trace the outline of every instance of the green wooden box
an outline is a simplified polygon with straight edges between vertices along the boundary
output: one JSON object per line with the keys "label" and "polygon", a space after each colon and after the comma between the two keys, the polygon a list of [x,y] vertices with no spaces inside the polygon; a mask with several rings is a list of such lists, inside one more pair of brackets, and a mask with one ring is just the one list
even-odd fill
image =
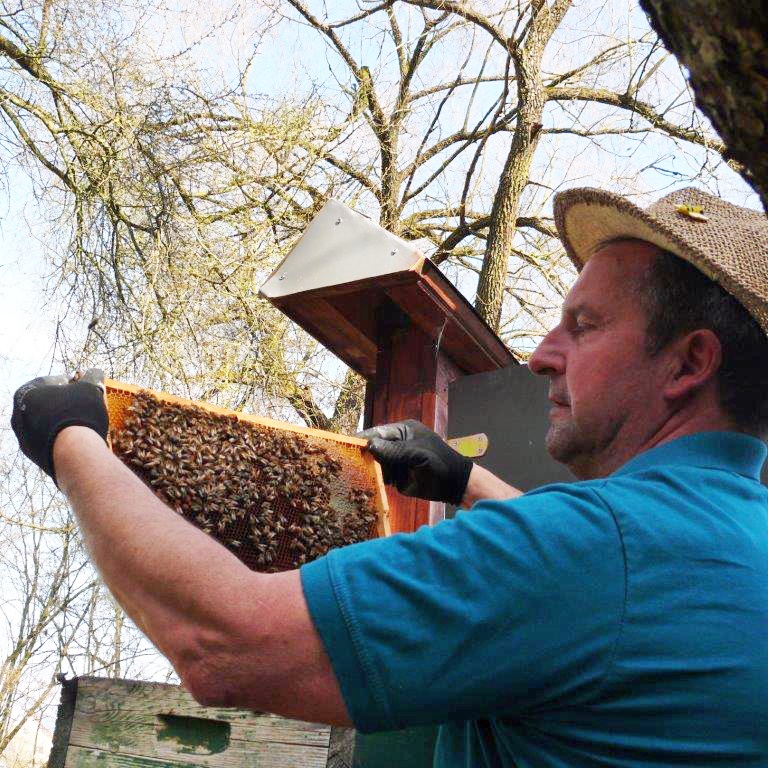
{"label": "green wooden box", "polygon": [[180,686],[91,677],[81,677],[63,681],[54,739],[48,768],[189,768],[194,765],[209,768],[347,768],[352,765],[354,732],[245,710],[202,707]]}

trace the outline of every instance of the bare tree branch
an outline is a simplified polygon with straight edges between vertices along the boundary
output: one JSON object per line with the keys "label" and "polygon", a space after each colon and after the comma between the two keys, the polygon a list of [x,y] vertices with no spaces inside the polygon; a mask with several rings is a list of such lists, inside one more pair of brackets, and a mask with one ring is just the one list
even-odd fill
{"label": "bare tree branch", "polygon": [[[548,101],[589,101],[622,108],[645,119],[654,129],[659,130],[670,136],[704,147],[722,155],[726,155],[726,145],[715,136],[708,136],[694,129],[678,125],[668,120],[651,105],[626,94],[619,93],[606,89],[581,86],[558,86],[546,89],[545,95]],[[735,171],[740,172],[741,165],[733,160],[726,160]]]}

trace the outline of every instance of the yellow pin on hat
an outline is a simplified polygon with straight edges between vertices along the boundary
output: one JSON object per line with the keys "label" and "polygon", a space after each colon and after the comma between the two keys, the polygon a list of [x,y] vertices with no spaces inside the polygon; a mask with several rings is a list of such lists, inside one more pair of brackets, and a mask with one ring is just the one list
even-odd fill
{"label": "yellow pin on hat", "polygon": [[678,212],[698,221],[708,221],[708,217],[704,215],[702,206],[694,205],[680,204],[675,207]]}

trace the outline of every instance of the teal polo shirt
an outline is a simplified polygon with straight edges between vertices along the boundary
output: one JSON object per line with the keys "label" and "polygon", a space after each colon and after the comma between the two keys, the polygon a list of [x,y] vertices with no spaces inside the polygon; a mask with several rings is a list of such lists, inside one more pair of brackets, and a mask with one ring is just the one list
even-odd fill
{"label": "teal polo shirt", "polygon": [[301,576],[309,610],[329,656],[353,723],[363,732],[441,723],[434,764],[441,767],[708,766],[768,766],[768,490],[758,480],[767,449],[760,440],[732,432],[709,432],[683,437],[639,454],[606,479],[545,486],[510,501],[484,501],[453,519],[416,532],[345,547],[302,567]]}

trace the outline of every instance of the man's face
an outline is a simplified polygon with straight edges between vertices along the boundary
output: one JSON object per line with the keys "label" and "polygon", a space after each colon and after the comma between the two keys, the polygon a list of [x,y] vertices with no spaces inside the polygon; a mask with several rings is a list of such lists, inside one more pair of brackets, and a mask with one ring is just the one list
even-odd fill
{"label": "man's face", "polygon": [[566,298],[560,323],[545,338],[529,360],[530,370],[550,378],[550,425],[546,438],[547,449],[554,458],[567,465],[580,479],[607,475],[637,452],[662,415],[664,402],[660,392],[663,370],[663,359],[649,358],[645,351],[646,316],[639,304],[636,288],[657,252],[654,246],[639,242],[622,242],[605,246],[589,260]]}

